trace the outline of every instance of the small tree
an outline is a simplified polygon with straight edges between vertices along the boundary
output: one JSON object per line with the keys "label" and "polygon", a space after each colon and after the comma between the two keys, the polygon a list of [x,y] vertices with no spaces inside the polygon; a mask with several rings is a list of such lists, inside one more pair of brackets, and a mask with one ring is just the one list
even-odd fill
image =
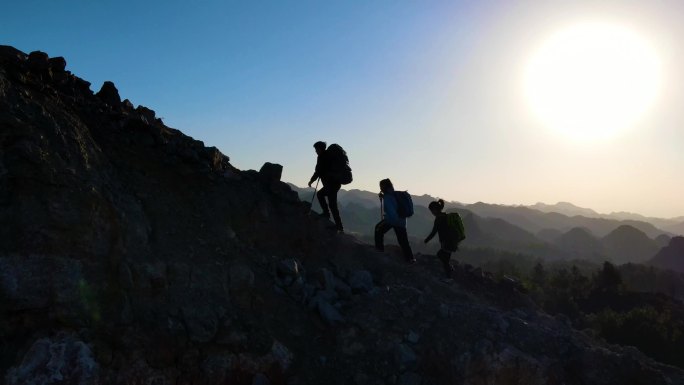
{"label": "small tree", "polygon": [[531,274],[530,279],[532,283],[539,287],[543,287],[546,281],[546,273],[544,267],[541,262],[538,262],[533,268]]}
{"label": "small tree", "polygon": [[618,291],[622,285],[622,279],[621,275],[616,266],[609,262],[605,261],[601,270],[600,269],[594,278],[593,285],[595,289],[603,291]]}

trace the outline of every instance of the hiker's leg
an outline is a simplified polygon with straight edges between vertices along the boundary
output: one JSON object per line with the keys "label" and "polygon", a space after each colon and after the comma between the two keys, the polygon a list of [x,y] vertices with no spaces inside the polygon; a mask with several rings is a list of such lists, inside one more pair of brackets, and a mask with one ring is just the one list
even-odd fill
{"label": "hiker's leg", "polygon": [[325,199],[328,193],[327,186],[324,185],[317,193],[317,197],[322,210],[322,214],[326,214],[329,216],[330,211],[328,205],[328,204]]}
{"label": "hiker's leg", "polygon": [[400,246],[403,252],[405,258],[410,261],[414,260],[414,258],[410,244],[408,240],[407,231],[405,227],[394,226],[394,228],[397,239]]}
{"label": "hiker's leg", "polygon": [[454,269],[451,265],[450,262],[451,252],[449,252],[443,249],[440,249],[437,254],[437,256],[443,264],[446,276],[450,278],[453,274]]}
{"label": "hiker's leg", "polygon": [[336,183],[326,187],[329,204],[331,213],[333,218],[336,225],[337,230],[343,230],[343,227],[338,208],[337,196],[342,184]]}
{"label": "hiker's leg", "polygon": [[375,227],[375,245],[376,249],[380,251],[384,251],[384,234],[393,227],[389,225],[382,219]]}

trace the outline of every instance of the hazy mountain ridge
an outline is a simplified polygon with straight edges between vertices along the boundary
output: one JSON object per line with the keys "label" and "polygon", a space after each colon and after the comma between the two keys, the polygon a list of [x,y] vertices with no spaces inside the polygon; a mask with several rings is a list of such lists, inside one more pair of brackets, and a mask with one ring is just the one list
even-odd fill
{"label": "hazy mountain ridge", "polygon": [[[493,247],[516,252],[521,252],[550,259],[583,258],[599,262],[606,259],[617,263],[634,262],[644,262],[652,258],[661,246],[654,240],[661,236],[661,244],[669,242],[669,235],[649,223],[640,221],[599,218],[592,218],[576,215],[571,217],[557,212],[544,212],[523,206],[492,205],[481,202],[466,205],[449,201],[446,205],[446,210],[458,210],[466,221],[468,237],[462,245],[472,247]],[[367,239],[371,239],[374,224],[381,219],[379,201],[376,193],[358,190],[340,191],[340,203],[345,225],[349,231],[365,235]],[[425,195],[413,198],[417,213],[409,221],[409,234],[419,250],[423,250],[420,240],[431,230],[434,218],[426,208],[428,203],[436,198]],[[580,245],[574,243],[581,241],[571,234],[581,228],[588,232],[589,237],[582,239],[588,243]],[[312,196],[313,189],[303,189],[290,185],[303,198]],[[619,228],[630,228],[632,237],[624,237],[614,234]],[[620,247],[621,242],[632,247]],[[575,207],[568,203],[561,207]],[[361,213],[358,209],[359,205],[364,208]]]}
{"label": "hazy mountain ridge", "polygon": [[[594,218],[577,215],[571,217],[564,214],[553,212],[545,212],[522,206],[516,206],[496,205],[479,202],[472,204],[463,204],[455,202],[447,202],[445,210],[455,210],[474,214],[477,222],[481,223],[489,218],[500,219],[524,232],[519,231],[509,227],[511,233],[504,231],[498,231],[494,229],[496,221],[490,221],[489,225],[479,226],[490,236],[499,236],[509,240],[514,239],[522,243],[528,242],[539,243],[549,242],[553,243],[553,239],[542,239],[535,235],[545,231],[552,230],[565,233],[575,228],[585,228],[594,236],[603,238],[621,226],[627,225],[636,229],[653,239],[663,235],[671,236],[665,231],[657,228],[651,223],[633,220],[620,220],[601,218]],[[364,225],[380,221],[380,204],[376,193],[365,191],[355,190],[347,191],[341,190],[339,201],[343,211],[348,204],[355,203],[361,205],[368,210],[365,216]],[[409,220],[415,236],[431,229],[433,218],[427,210],[419,212]],[[415,207],[426,208],[429,202],[437,199],[424,194],[420,197],[413,197]],[[301,198],[311,197],[314,189],[303,189],[293,185],[289,185],[299,193]],[[357,226],[352,220],[350,230],[357,232],[364,233],[372,231],[372,228]],[[318,203],[314,202],[315,208]],[[572,204],[567,203],[564,207]]]}
{"label": "hazy mountain ridge", "polygon": [[[666,218],[647,217],[636,213],[616,212],[609,214],[601,214],[592,209],[579,207],[569,202],[559,202],[555,204],[547,204],[540,202],[530,206],[518,205],[504,205],[479,202],[471,204],[464,204],[459,202],[447,201],[446,208],[459,208],[466,209],[480,216],[499,218],[535,234],[546,229],[556,229],[564,232],[576,227],[585,227],[598,236],[603,237],[621,225],[625,224],[630,225],[646,233],[649,237],[654,238],[662,234],[674,235],[679,234],[684,235],[684,217]],[[377,193],[355,189],[348,190],[342,189],[339,194],[339,203],[344,204],[351,202],[355,202],[369,208],[379,206]],[[427,206],[432,201],[438,198],[425,194],[421,196],[412,196],[415,205]],[[314,192],[289,183],[292,188],[299,192],[307,191]],[[312,200],[310,195],[307,200]]]}
{"label": "hazy mountain ridge", "polygon": [[574,216],[578,215],[588,217],[610,219],[621,221],[629,221],[627,220],[649,223],[658,228],[676,234],[684,234],[684,217],[663,218],[653,217],[648,217],[640,214],[628,212],[612,212],[608,214],[601,214],[592,209],[580,207],[568,202],[559,202],[552,205],[542,203],[538,203],[529,207],[545,212],[554,212],[564,214],[570,216]]}

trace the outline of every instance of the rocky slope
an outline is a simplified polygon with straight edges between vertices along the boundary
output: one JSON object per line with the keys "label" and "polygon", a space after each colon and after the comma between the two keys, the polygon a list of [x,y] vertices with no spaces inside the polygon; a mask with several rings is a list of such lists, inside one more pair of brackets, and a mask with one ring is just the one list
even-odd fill
{"label": "rocky slope", "polygon": [[396,248],[382,254],[350,236],[331,234],[280,178],[280,166],[268,163],[258,172],[236,170],[219,151],[164,125],[150,109],[121,101],[115,86],[108,82],[94,95],[87,83],[65,70],[66,61],[37,52],[27,55],[12,48],[0,46],[0,224],[0,373],[6,384],[610,384],[684,384],[684,372],[652,361],[634,349],[607,345],[542,312],[511,282],[497,282],[463,265],[454,283],[439,280],[439,265],[432,256],[421,256],[415,265],[403,265]]}

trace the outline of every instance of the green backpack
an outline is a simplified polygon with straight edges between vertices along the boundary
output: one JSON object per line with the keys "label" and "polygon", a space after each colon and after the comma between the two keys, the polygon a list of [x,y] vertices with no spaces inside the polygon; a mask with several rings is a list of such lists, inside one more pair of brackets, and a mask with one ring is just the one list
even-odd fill
{"label": "green backpack", "polygon": [[455,212],[450,212],[452,213],[447,213],[447,224],[451,234],[453,234],[454,239],[456,242],[460,242],[466,238],[465,233],[463,222],[459,214]]}

